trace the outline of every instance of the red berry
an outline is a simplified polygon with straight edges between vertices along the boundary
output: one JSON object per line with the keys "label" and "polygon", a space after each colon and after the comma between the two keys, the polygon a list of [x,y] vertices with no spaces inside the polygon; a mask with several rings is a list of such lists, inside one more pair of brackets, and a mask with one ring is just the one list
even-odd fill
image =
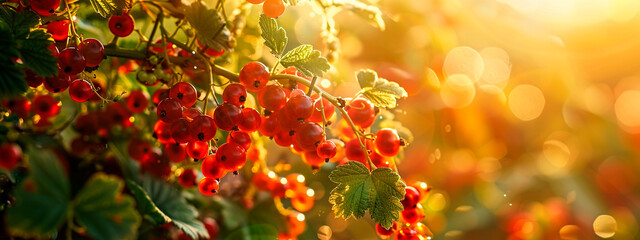
{"label": "red berry", "polygon": [[60,68],[65,74],[69,75],[73,75],[81,73],[85,69],[86,61],[84,57],[80,51],[74,47],[68,47],[60,52],[58,58],[58,63]]}
{"label": "red berry", "polygon": [[396,238],[396,240],[419,240],[422,238],[420,238],[418,233],[416,230],[409,228],[401,228],[398,232]]}
{"label": "red berry", "polygon": [[56,58],[58,58],[59,54],[59,51],[55,44],[51,44],[46,48],[50,50],[52,56]]}
{"label": "red berry", "polygon": [[114,35],[120,37],[125,37],[129,35],[133,32],[135,23],[134,24],[134,20],[130,14],[126,13],[125,14],[119,15],[113,15],[109,18],[108,25],[109,23],[109,28]]}
{"label": "red berry", "polygon": [[151,146],[149,142],[134,138],[130,142],[128,146],[128,152],[129,154],[134,160],[141,161],[147,157],[151,152],[152,151]]}
{"label": "red berry", "polygon": [[217,130],[213,118],[207,115],[201,115],[194,118],[192,122],[189,124],[189,128],[191,136],[191,138],[200,141],[208,141],[212,139],[215,135]]}
{"label": "red berry", "polygon": [[337,154],[337,147],[335,143],[332,141],[327,140],[323,141],[318,145],[316,149],[318,156],[324,159],[327,161],[332,158]]}
{"label": "red berry", "polygon": [[100,121],[99,117],[97,113],[87,113],[89,114],[84,114],[77,117],[75,125],[75,129],[81,134],[86,135],[92,135],[96,133],[100,128],[101,126],[99,121]]}
{"label": "red berry", "polygon": [[272,111],[277,111],[283,108],[287,101],[287,97],[285,92],[282,87],[275,85],[267,85],[263,90],[259,92],[258,97],[259,104],[267,110]]}
{"label": "red berry", "polygon": [[169,159],[165,155],[161,155],[157,152],[151,152],[146,158],[141,161],[141,169],[147,172],[149,172],[154,176],[158,178],[168,178],[172,173],[171,169],[171,165]]}
{"label": "red berry", "polygon": [[110,126],[120,125],[126,127],[131,125],[131,123],[128,119],[132,116],[120,102],[112,102],[107,108],[106,112],[105,113],[105,117],[108,122],[109,127]]}
{"label": "red berry", "polygon": [[418,203],[420,199],[420,192],[415,188],[411,186],[407,186],[405,189],[405,196],[403,200],[401,202],[404,208],[404,210],[409,210],[415,208]]}
{"label": "red berry", "polygon": [[431,191],[431,189],[427,184],[427,183],[419,181],[417,181],[410,185],[419,191],[420,198],[419,202],[420,201],[424,200],[429,192]]}
{"label": "red berry", "polygon": [[222,167],[220,162],[217,161],[215,155],[209,155],[202,161],[201,170],[204,176],[208,178],[217,179],[219,179],[225,176],[227,172],[227,170]]}
{"label": "red berry", "polygon": [[160,88],[162,89],[157,89],[153,94],[152,98],[152,102],[156,105],[157,105],[163,100],[169,98],[169,89],[164,89]]}
{"label": "red berry", "polygon": [[37,13],[42,16],[49,16],[53,14],[59,6],[60,4],[60,0],[32,0],[29,2],[32,9]]}
{"label": "red berry", "polygon": [[334,115],[335,109],[335,108],[327,99],[323,98],[318,99],[318,95],[314,95],[312,98],[314,99],[314,109],[312,114],[308,121],[321,123],[323,122],[322,111],[321,109],[324,107],[324,111],[325,119],[328,120]]}
{"label": "red berry", "polygon": [[244,66],[241,70],[239,74],[239,79],[240,83],[244,85],[248,91],[257,92],[264,88],[269,80],[270,75],[267,67],[263,64],[259,62],[250,62]]}
{"label": "red berry", "polygon": [[84,102],[91,98],[94,95],[91,85],[88,81],[80,79],[78,79],[73,81],[70,85],[69,90],[69,94],[72,99],[77,102]]}
{"label": "red berry", "polygon": [[286,192],[288,183],[282,180],[284,179],[287,180],[284,178],[275,178],[269,180],[269,189],[273,197],[284,197]]}
{"label": "red berry", "polygon": [[25,97],[18,97],[13,99],[5,100],[1,103],[12,112],[11,113],[15,114],[24,119],[24,118],[28,117],[29,113],[31,109],[31,102]]}
{"label": "red berry", "polygon": [[280,146],[287,147],[289,147],[294,143],[295,139],[295,131],[290,130],[278,129],[274,136],[274,139],[276,143]]}
{"label": "red berry", "polygon": [[220,162],[223,168],[229,171],[236,171],[243,167],[246,161],[246,152],[244,148],[238,144],[233,142],[223,143],[217,150],[216,153],[216,160]]}
{"label": "red berry", "polygon": [[272,18],[276,18],[283,14],[285,7],[283,0],[266,0],[263,5],[263,11],[265,15]]}
{"label": "red berry", "polygon": [[182,115],[185,118],[190,121],[191,121],[197,117],[201,115],[202,115],[202,113],[199,109],[195,108],[187,108],[183,110]]}
{"label": "red berry", "polygon": [[165,49],[162,48],[163,43],[162,39],[159,39],[154,42],[155,45],[160,45],[158,46],[154,46],[150,47],[150,50],[155,53],[161,53],[166,51],[168,55],[174,55],[175,53],[175,51],[173,43],[165,41]]}
{"label": "red berry", "polygon": [[135,90],[131,92],[131,94],[126,98],[126,102],[129,109],[130,110],[134,113],[140,113],[144,111],[147,107],[149,99],[148,95],[144,92],[141,90]]}
{"label": "red berry", "polygon": [[164,147],[164,153],[169,159],[171,161],[175,163],[179,163],[186,159],[187,158],[186,145],[187,144],[171,143],[169,144],[165,144]]}
{"label": "red berry", "polygon": [[207,217],[203,219],[203,222],[207,231],[209,235],[209,239],[217,239],[219,232],[219,227],[215,219],[208,217]]}
{"label": "red berry", "polygon": [[320,157],[315,150],[310,150],[312,151],[305,151],[303,155],[302,154],[302,159],[306,164],[315,168],[319,168],[321,166],[325,163],[325,159]]}
{"label": "red berry", "polygon": [[171,143],[175,143],[171,135],[171,127],[172,125],[163,121],[159,120],[155,123],[154,127],[154,131],[153,135],[158,141],[159,142],[163,144]]}
{"label": "red berry", "polygon": [[346,143],[345,148],[345,154],[347,158],[347,159],[357,161],[366,164],[366,154],[362,148],[357,138],[354,138]]}
{"label": "red berry", "polygon": [[253,175],[252,182],[259,190],[263,190],[264,191],[269,189],[269,185],[270,179],[266,173],[259,171]]}
{"label": "red berry", "polygon": [[260,4],[264,2],[266,0],[247,0],[247,2],[254,4]]}
{"label": "red berry", "polygon": [[169,93],[170,98],[175,99],[179,101],[181,105],[187,108],[192,106],[196,102],[197,98],[197,92],[195,88],[192,84],[185,82],[179,82],[170,89],[170,95]]}
{"label": "red berry", "polygon": [[86,67],[95,67],[99,65],[103,61],[104,57],[104,47],[102,43],[98,40],[93,38],[88,38],[83,41],[78,47],[79,51],[81,52],[85,59]]}
{"label": "red berry", "polygon": [[59,41],[67,39],[69,32],[70,21],[68,20],[61,20],[59,21],[54,21],[47,24],[47,32],[51,34],[53,39]]}
{"label": "red berry", "polygon": [[191,134],[190,127],[190,122],[184,118],[179,118],[178,120],[174,121],[171,125],[171,136],[175,142],[180,143],[187,143],[189,142],[193,139]]}
{"label": "red berry", "polygon": [[376,152],[383,156],[391,157],[397,155],[399,151],[400,147],[400,139],[396,131],[396,130],[388,128],[383,128],[376,133],[376,137],[374,143]]}
{"label": "red berry", "polygon": [[239,130],[238,126],[242,121],[242,109],[234,104],[228,103],[223,103],[215,109],[213,115],[215,123],[220,129],[228,131],[235,130]]}
{"label": "red berry", "polygon": [[27,83],[27,85],[33,88],[36,88],[42,84],[44,80],[45,79],[41,77],[32,71],[28,69],[24,69],[25,75],[25,80]]}
{"label": "red berry", "polygon": [[292,116],[294,115],[290,113],[287,108],[283,108],[283,109],[279,111],[272,114],[273,115],[275,115],[277,123],[279,128],[286,130],[295,130],[295,129],[298,125],[300,120]]}
{"label": "red berry", "polygon": [[402,218],[406,223],[413,224],[420,222],[425,217],[423,208],[422,208],[421,204],[417,204],[415,208],[409,209],[402,210],[401,213]]}
{"label": "red berry", "polygon": [[276,133],[278,129],[278,126],[277,119],[273,114],[267,117],[262,117],[261,122],[260,128],[259,130],[262,135],[269,137],[273,137]]}
{"label": "red berry", "polygon": [[381,236],[389,236],[394,233],[397,230],[398,224],[394,221],[392,225],[389,229],[386,229],[381,225],[377,223],[376,224],[376,232]]}
{"label": "red berry", "polygon": [[289,228],[288,227],[287,234],[289,236],[297,236],[303,233],[305,229],[306,225],[304,215],[296,211],[290,211],[289,217],[288,215],[287,218],[287,224]]}
{"label": "red berry", "polygon": [[196,183],[197,174],[195,169],[189,168],[191,169],[184,169],[178,178],[178,182],[185,188],[189,188],[195,185]]}
{"label": "red berry", "polygon": [[235,84],[231,84],[224,89],[222,97],[224,102],[234,104],[238,106],[243,106],[245,102],[247,97],[247,93],[245,88],[243,85],[234,83]]}
{"label": "red berry", "polygon": [[171,123],[179,119],[182,115],[182,107],[178,101],[174,99],[170,98],[169,99],[165,99],[160,102],[157,109],[157,115],[159,119],[165,122],[170,123]]}
{"label": "red berry", "polygon": [[286,103],[285,108],[288,113],[290,113],[292,118],[298,120],[305,120],[309,118],[313,114],[314,108],[313,100],[309,96],[303,95],[298,95],[290,98],[288,102]]}
{"label": "red berry", "polygon": [[59,72],[57,76],[46,77],[44,80],[44,85],[45,87],[49,92],[56,93],[62,92],[68,88],[71,82],[71,77],[65,74],[59,68]]}
{"label": "red berry", "polygon": [[209,155],[209,146],[207,142],[197,141],[190,141],[187,145],[187,154],[192,158],[195,160],[202,159]]}
{"label": "red berry", "polygon": [[324,131],[322,127],[318,124],[313,122],[304,122],[306,123],[299,124],[295,131],[296,140],[299,145],[306,151],[316,151],[317,146],[324,138]]}
{"label": "red berry", "polygon": [[6,144],[0,145],[0,156],[2,156],[0,159],[0,167],[9,170],[13,169],[15,167],[22,157],[22,151],[20,147],[18,145],[9,143],[4,143]]}
{"label": "red berry", "polygon": [[240,124],[239,125],[239,129],[243,131],[249,132],[253,132],[259,129],[261,125],[261,117],[257,110],[256,110],[252,108],[245,108],[243,109],[242,110],[242,120]]}
{"label": "red berry", "polygon": [[373,104],[369,101],[363,98],[355,99],[345,107],[345,109],[350,117],[354,124],[361,127],[366,128],[372,125],[375,118],[375,112]]}
{"label": "red berry", "polygon": [[206,196],[211,196],[218,192],[219,186],[219,184],[217,180],[212,178],[208,178],[204,177],[206,178],[201,179],[198,185],[199,190],[202,194]]}
{"label": "red berry", "polygon": [[251,144],[251,138],[249,134],[245,132],[237,131],[233,131],[228,135],[227,142],[233,142],[238,144],[244,148],[242,149],[248,150]]}
{"label": "red berry", "polygon": [[32,103],[32,108],[35,113],[39,115],[43,118],[46,118],[54,116],[58,114],[60,110],[60,106],[58,105],[61,101],[56,101],[52,96],[48,95],[37,95],[34,99]]}

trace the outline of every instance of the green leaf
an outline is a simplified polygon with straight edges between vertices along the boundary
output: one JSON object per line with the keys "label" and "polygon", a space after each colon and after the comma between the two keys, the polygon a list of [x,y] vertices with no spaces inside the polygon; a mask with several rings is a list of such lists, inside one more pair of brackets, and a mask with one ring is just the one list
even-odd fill
{"label": "green leaf", "polygon": [[216,206],[222,217],[222,222],[226,228],[230,229],[234,229],[238,227],[247,223],[248,219],[242,206],[230,200],[223,198],[215,198],[213,202],[215,207]]}
{"label": "green leaf", "polygon": [[142,180],[142,187],[147,193],[153,202],[164,214],[170,218],[175,226],[193,239],[205,238],[209,238],[208,232],[206,230],[203,223],[196,219],[198,212],[194,207],[186,203],[186,202],[178,190],[158,179],[154,178],[147,174]]}
{"label": "green leaf", "polygon": [[377,74],[375,71],[368,69],[361,69],[363,70],[359,70],[356,74],[356,78],[361,88],[373,87],[375,83],[378,78]]}
{"label": "green leaf", "polygon": [[404,197],[405,191],[405,184],[400,180],[400,176],[392,170],[388,168],[378,168],[370,172],[363,163],[355,161],[350,161],[345,165],[339,166],[331,173],[329,177],[331,181],[338,184],[332,191],[329,200],[333,206],[332,208],[336,216],[347,219],[353,216],[357,218],[364,216],[365,211],[368,210],[373,219],[384,227],[389,228],[394,222],[399,220],[399,213],[403,208],[400,200]]}
{"label": "green leaf", "polygon": [[142,187],[130,180],[127,180],[126,183],[127,187],[133,194],[136,200],[139,211],[143,214],[156,226],[171,222],[171,218],[165,215],[153,202]]}
{"label": "green leaf", "polygon": [[23,39],[27,37],[32,28],[36,28],[40,22],[40,17],[35,13],[31,11],[24,11],[16,12],[7,8],[3,6],[4,7],[0,7],[0,21],[7,23],[10,29],[13,34],[15,39]]}
{"label": "green leaf", "polygon": [[382,78],[378,78],[376,82],[375,83],[374,88],[385,91],[392,92],[396,98],[403,98],[408,96],[407,92],[401,87],[395,82],[389,81],[386,79]]}
{"label": "green leaf", "polygon": [[30,174],[14,192],[16,200],[14,205],[7,212],[7,219],[6,223],[9,229],[13,234],[28,237],[49,237],[56,232],[65,219],[69,207],[70,191],[70,187],[68,179],[61,165],[56,157],[50,152],[33,148],[30,148],[26,155],[33,156],[29,159],[30,167]]}
{"label": "green leaf", "polygon": [[262,37],[265,41],[265,45],[271,49],[271,53],[277,57],[281,56],[288,42],[288,39],[285,32],[284,28],[280,27],[275,19],[268,17],[263,14],[261,14],[259,22]]}
{"label": "green leaf", "polygon": [[195,30],[200,43],[205,44],[209,47],[218,51],[223,50],[228,51],[232,48],[228,45],[231,38],[230,33],[221,14],[214,9],[209,9],[204,5],[199,2],[195,2],[185,8],[185,15],[188,22]]}
{"label": "green leaf", "polygon": [[380,107],[387,108],[391,109],[396,107],[396,99],[394,94],[390,92],[382,90],[375,88],[365,88],[363,89],[362,90],[362,95],[364,96],[372,102],[375,106]]}
{"label": "green leaf", "polygon": [[131,180],[126,180],[126,185],[128,189],[132,192],[137,203],[137,207],[139,208],[142,213],[146,214],[151,215],[152,219],[156,225],[159,225],[171,222],[171,219],[162,212],[155,204],[151,198],[143,188],[135,182]]}
{"label": "green leaf", "polygon": [[77,220],[80,225],[86,228],[89,235],[96,239],[129,239],[134,238],[137,229],[141,222],[141,218],[134,206],[134,201],[130,196],[122,194],[124,184],[119,178],[101,173],[97,173],[92,177],[78,193],[74,200],[74,213]]}
{"label": "green leaf", "polygon": [[397,99],[406,97],[408,96],[406,91],[396,83],[383,78],[379,78],[374,70],[364,69],[356,72],[356,78],[361,88],[360,94],[361,94],[371,101],[375,106],[385,108],[395,108]]}
{"label": "green leaf", "polygon": [[31,70],[42,77],[47,77],[54,76],[58,71],[57,59],[53,56],[47,47],[55,42],[53,41],[49,33],[45,33],[44,30],[39,29],[30,33],[26,40],[18,41],[20,55],[25,67]]}
{"label": "green leaf", "polygon": [[123,10],[127,10],[131,9],[132,5],[132,0],[90,0],[92,6],[96,13],[105,18],[109,17],[112,15],[123,15]]}
{"label": "green leaf", "polygon": [[253,225],[246,226],[236,230],[229,234],[226,238],[228,240],[269,240],[278,239],[278,230],[274,226],[267,224],[255,224]]}
{"label": "green leaf", "polygon": [[311,45],[302,45],[295,48],[288,52],[281,58],[280,63],[285,67],[293,66],[297,68],[301,73],[308,77],[315,76],[322,76],[324,72],[328,71],[330,69],[330,65],[324,57],[320,56],[320,52],[318,50],[314,50]]}

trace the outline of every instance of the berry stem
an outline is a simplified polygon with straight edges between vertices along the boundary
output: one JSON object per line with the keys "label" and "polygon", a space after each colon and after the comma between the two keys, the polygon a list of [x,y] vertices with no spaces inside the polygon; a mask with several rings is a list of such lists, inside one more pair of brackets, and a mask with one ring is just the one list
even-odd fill
{"label": "berry stem", "polygon": [[[71,37],[72,37],[75,44],[76,46],[78,43],[78,39],[79,37],[76,31],[76,26],[74,22],[73,17],[71,13],[71,10],[69,6],[68,0],[64,0],[65,4],[65,6],[68,16],[70,25]],[[67,41],[67,46],[69,45],[69,41]]]}
{"label": "berry stem", "polygon": [[312,80],[310,84],[309,89],[306,95],[310,97],[313,91],[315,85],[317,81],[317,76],[313,76]]}
{"label": "berry stem", "polygon": [[163,15],[160,13],[159,13],[154,23],[154,26],[148,40],[147,45],[145,51],[145,55],[148,55],[149,51],[151,45],[155,34],[158,28],[159,24],[162,20],[163,19]]}

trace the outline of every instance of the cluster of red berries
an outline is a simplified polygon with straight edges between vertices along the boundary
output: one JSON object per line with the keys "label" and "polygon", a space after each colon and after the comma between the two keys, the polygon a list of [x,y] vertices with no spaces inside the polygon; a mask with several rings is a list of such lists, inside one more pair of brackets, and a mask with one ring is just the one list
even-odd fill
{"label": "cluster of red berries", "polygon": [[430,190],[430,189],[426,183],[417,181],[412,184],[413,185],[405,187],[405,197],[401,202],[404,208],[401,212],[401,223],[394,222],[391,228],[386,229],[379,224],[376,224],[376,232],[381,236],[388,237],[395,233],[396,235],[396,240],[420,240],[430,236],[431,234],[428,228],[421,223],[425,216],[423,208],[420,202],[426,199],[426,196]]}
{"label": "cluster of red berries", "polygon": [[283,14],[285,9],[285,4],[283,0],[247,0],[247,2],[254,4],[260,4],[264,3],[263,6],[263,11],[265,15],[272,18],[276,18]]}
{"label": "cluster of red berries", "polygon": [[300,174],[292,173],[285,177],[279,177],[275,172],[271,171],[267,172],[259,171],[253,175],[252,182],[259,190],[270,192],[272,196],[282,198],[286,197],[286,198],[290,199],[292,207],[298,211],[303,212],[309,211],[314,205],[314,200],[315,193],[312,189],[305,186],[305,177]]}

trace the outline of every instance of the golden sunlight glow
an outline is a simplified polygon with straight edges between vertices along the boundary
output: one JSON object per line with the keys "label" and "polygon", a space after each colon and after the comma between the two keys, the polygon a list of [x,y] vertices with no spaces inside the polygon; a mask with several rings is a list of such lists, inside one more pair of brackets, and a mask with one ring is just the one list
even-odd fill
{"label": "golden sunlight glow", "polygon": [[459,74],[455,74],[449,76],[445,81],[441,89],[441,96],[442,100],[446,106],[454,108],[461,108],[469,105],[473,100],[476,94],[476,90],[473,82],[467,75]]}
{"label": "golden sunlight glow", "polygon": [[457,47],[453,49],[448,53],[443,65],[443,70],[446,75],[450,77],[456,74],[463,74],[467,76],[475,82],[479,80],[483,72],[484,66],[484,62],[481,56],[474,48],[466,47]]}
{"label": "golden sunlight glow", "polygon": [[615,113],[618,120],[622,125],[632,128],[636,128],[640,127],[640,91],[636,90],[630,90],[622,93],[617,99],[615,103]]}
{"label": "golden sunlight glow", "polygon": [[545,97],[540,89],[532,85],[527,84],[523,84],[516,87],[510,92],[508,102],[509,107],[513,114],[519,119],[523,121],[528,121],[533,120],[539,117],[543,110],[545,105]]}

